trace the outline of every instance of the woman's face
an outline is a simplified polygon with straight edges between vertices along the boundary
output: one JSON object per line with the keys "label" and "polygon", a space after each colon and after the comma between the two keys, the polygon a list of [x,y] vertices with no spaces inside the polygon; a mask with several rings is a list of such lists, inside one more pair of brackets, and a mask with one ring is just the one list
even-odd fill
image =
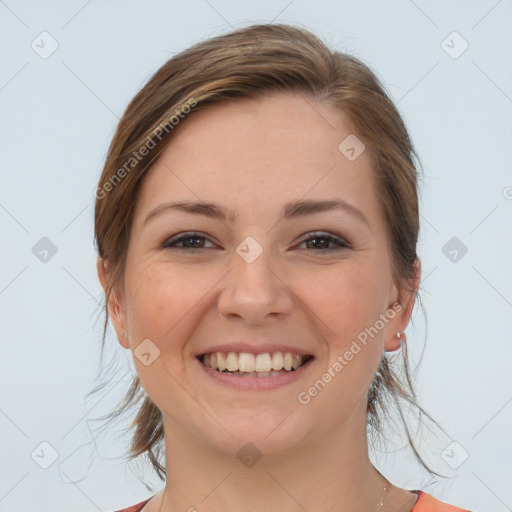
{"label": "woman's face", "polygon": [[[248,441],[264,453],[275,453],[327,440],[345,422],[362,431],[366,422],[366,396],[384,350],[398,349],[396,334],[408,325],[414,294],[399,294],[392,280],[388,236],[369,155],[352,136],[339,147],[351,133],[342,113],[309,97],[280,93],[257,100],[237,100],[210,106],[186,119],[143,181],[132,225],[124,282],[109,307],[120,344],[134,351],[135,365],[144,389],[163,413],[166,435],[187,437],[223,452],[235,453]],[[256,362],[264,370],[270,362],[280,366],[279,352],[314,356],[299,370],[261,378],[251,371],[237,376],[206,368],[198,358],[199,354],[236,352],[224,364],[237,364],[248,370]],[[338,201],[342,206],[323,209],[320,203]],[[179,208],[160,206],[174,201],[189,205]],[[187,235],[181,241],[169,240],[180,235]],[[199,202],[209,203],[208,207],[192,206]]]}

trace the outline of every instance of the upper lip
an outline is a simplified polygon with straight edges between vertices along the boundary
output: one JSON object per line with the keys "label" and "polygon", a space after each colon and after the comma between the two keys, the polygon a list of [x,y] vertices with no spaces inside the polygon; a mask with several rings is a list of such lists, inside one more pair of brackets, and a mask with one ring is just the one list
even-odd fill
{"label": "upper lip", "polygon": [[293,346],[276,343],[263,342],[259,343],[255,342],[238,341],[234,342],[218,344],[207,347],[196,353],[197,356],[209,353],[220,352],[250,353],[255,354],[280,352],[284,353],[288,352],[304,356],[308,355],[312,355],[310,351],[301,349]]}

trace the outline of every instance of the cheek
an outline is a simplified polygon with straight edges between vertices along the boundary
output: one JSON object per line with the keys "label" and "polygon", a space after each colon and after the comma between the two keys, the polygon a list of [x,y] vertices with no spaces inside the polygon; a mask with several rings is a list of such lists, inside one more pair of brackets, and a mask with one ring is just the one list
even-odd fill
{"label": "cheek", "polygon": [[[184,351],[187,341],[193,333],[195,319],[194,311],[205,292],[202,285],[198,287],[193,279],[187,279],[182,273],[172,269],[172,265],[159,263],[147,264],[130,267],[128,315],[131,327],[131,348],[136,369],[143,388],[160,410],[186,410],[188,401],[183,385],[185,372]],[[142,341],[148,339],[152,341],[159,351],[156,357],[152,355],[150,364],[146,365],[137,355],[137,348]]]}
{"label": "cheek", "polygon": [[382,331],[374,336],[368,335],[368,329],[374,325],[386,308],[386,282],[379,279],[378,268],[360,259],[359,264],[340,265],[337,271],[326,273],[325,278],[316,280],[310,294],[311,308],[320,320],[316,323],[320,327],[326,350],[326,356],[314,378],[310,383],[311,387],[303,391],[312,397],[312,411],[321,416],[325,410],[333,411],[325,421],[334,428],[340,421],[344,421],[357,404],[363,404],[365,394],[373,380],[381,358],[383,341]]}
{"label": "cheek", "polygon": [[353,263],[346,262],[330,269],[323,274],[318,273],[313,281],[310,276],[304,276],[301,286],[307,305],[318,316],[320,323],[324,325],[326,338],[330,341],[331,349],[344,350],[345,346],[361,332],[375,323],[380,314],[384,312],[387,305],[387,281],[384,274],[379,272],[379,268],[372,264],[369,258],[361,258]]}
{"label": "cheek", "polygon": [[131,284],[133,292],[130,296],[129,318],[132,326],[131,330],[135,343],[147,338],[155,342],[162,352],[168,352],[171,358],[182,348],[180,344],[182,340],[186,340],[186,327],[190,325],[194,310],[199,304],[202,297],[208,288],[209,282],[196,282],[191,274],[189,279],[185,274],[174,269],[168,264],[157,263],[150,265],[133,268]]}
{"label": "cheek", "polygon": [[340,411],[350,410],[361,398],[372,382],[382,356],[384,328],[376,332],[372,328],[386,310],[388,297],[388,276],[372,258],[364,256],[350,264],[340,265],[337,270],[326,273],[325,278],[316,280],[312,289],[312,308],[321,320],[319,323],[328,354],[321,371],[326,373],[325,380],[330,379],[329,391],[324,395],[324,399],[340,408]]}

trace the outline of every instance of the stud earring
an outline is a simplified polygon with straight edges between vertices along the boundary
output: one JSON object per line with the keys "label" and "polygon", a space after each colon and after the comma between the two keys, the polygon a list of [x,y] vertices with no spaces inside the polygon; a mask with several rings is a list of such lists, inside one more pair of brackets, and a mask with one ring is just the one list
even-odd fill
{"label": "stud earring", "polygon": [[407,338],[405,332],[397,332],[396,337],[401,340],[401,341],[405,343],[407,340]]}

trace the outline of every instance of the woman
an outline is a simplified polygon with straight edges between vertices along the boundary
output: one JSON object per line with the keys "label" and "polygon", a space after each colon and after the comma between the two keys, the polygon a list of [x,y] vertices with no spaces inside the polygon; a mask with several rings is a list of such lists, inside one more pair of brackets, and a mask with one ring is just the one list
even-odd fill
{"label": "woman", "polygon": [[424,492],[406,490],[393,485],[369,462],[367,426],[380,427],[389,397],[414,402],[414,394],[401,383],[387,357],[405,346],[404,332],[413,310],[420,281],[420,264],[416,251],[419,223],[415,153],[402,119],[373,73],[357,59],[330,50],[307,30],[284,25],[256,25],[199,43],[166,62],[129,104],[114,135],[96,193],[95,227],[99,277],[106,294],[105,330],[110,317],[121,345],[132,351],[137,373],[122,408],[142,402],[136,420],[130,456],[147,455],[166,485],[159,493],[125,511],[340,511],[459,511]]}

